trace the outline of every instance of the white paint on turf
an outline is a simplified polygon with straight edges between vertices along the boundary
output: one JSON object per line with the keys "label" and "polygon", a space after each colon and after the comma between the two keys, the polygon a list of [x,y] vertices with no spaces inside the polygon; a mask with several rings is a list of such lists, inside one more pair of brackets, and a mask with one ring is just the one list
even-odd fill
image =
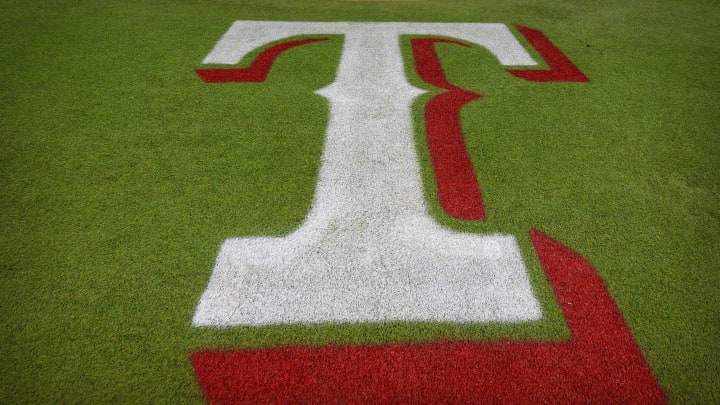
{"label": "white paint on turf", "polygon": [[399,34],[445,35],[467,40],[488,48],[503,64],[524,65],[535,64],[506,27],[500,24],[338,23],[236,22],[205,59],[205,63],[237,63],[247,52],[274,40],[302,34],[344,34],[345,42],[335,83],[317,92],[330,101],[330,116],[313,207],[299,229],[284,237],[255,237],[227,239],[221,248],[209,284],[198,305],[192,324],[200,326],[256,325],[290,323],[371,322],[402,320],[468,322],[514,322],[540,319],[541,311],[530,284],[515,238],[511,235],[480,235],[454,232],[440,227],[427,213],[414,141],[411,104],[422,91],[411,86],[405,79],[398,38]]}

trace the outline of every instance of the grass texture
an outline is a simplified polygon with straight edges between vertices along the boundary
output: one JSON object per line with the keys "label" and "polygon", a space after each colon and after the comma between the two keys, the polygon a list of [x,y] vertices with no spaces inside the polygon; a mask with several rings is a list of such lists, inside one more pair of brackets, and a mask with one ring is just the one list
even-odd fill
{"label": "grass texture", "polygon": [[[714,70],[720,59],[720,5],[713,1],[570,2],[420,1],[409,2],[251,1],[94,1],[0,2],[0,311],[0,349],[0,403],[201,403],[203,399],[188,358],[197,349],[472,339],[564,340],[569,334],[536,258],[527,232],[534,226],[586,257],[604,280],[671,403],[720,403],[720,135],[720,78]],[[410,323],[205,329],[190,324],[199,297],[207,283],[219,245],[229,236],[284,235],[299,226],[312,202],[328,113],[327,101],[312,92],[333,82],[342,44],[341,38],[293,49],[279,58],[266,83],[208,85],[193,72],[230,24],[237,19],[319,21],[426,21],[515,23],[542,30],[590,79],[590,83],[529,83],[509,75],[484,49],[437,44],[438,52],[451,82],[485,96],[462,110],[464,136],[485,198],[488,221],[475,223],[449,218],[438,205],[420,118],[427,93],[414,106],[418,147],[429,206],[438,222],[458,231],[512,233],[518,238],[545,315],[541,322],[515,326]],[[424,86],[411,67],[409,38],[403,40],[408,79],[417,87]]]}

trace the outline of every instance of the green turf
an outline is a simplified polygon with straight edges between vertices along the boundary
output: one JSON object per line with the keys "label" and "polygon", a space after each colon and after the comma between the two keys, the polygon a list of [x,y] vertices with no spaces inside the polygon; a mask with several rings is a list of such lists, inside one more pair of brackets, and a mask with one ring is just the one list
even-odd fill
{"label": "green turf", "polygon": [[[720,59],[720,4],[714,1],[557,2],[433,1],[428,2],[255,1],[0,2],[0,289],[0,349],[0,403],[202,403],[187,355],[197,348],[274,346],[280,344],[362,343],[403,340],[505,338],[553,340],[567,338],[567,331],[533,252],[527,232],[534,226],[585,256],[603,277],[657,378],[673,403],[720,403],[720,124],[720,76],[715,71]],[[487,203],[488,221],[480,225],[448,218],[438,206],[421,130],[417,140],[430,208],[438,221],[454,229],[476,232],[511,232],[518,237],[547,318],[540,322],[522,326],[413,324],[197,329],[190,324],[197,300],[206,286],[220,242],[231,236],[280,235],[291,231],[303,220],[311,204],[328,113],[327,101],[311,92],[333,81],[342,38],[296,48],[280,57],[266,84],[205,84],[193,72],[220,37],[236,19],[489,22],[516,23],[542,30],[592,80],[588,83],[529,83],[509,75],[482,49],[440,44],[437,48],[451,81],[486,96],[462,110],[465,137]],[[426,95],[414,106],[418,120]],[[423,86],[410,67],[411,82]]]}

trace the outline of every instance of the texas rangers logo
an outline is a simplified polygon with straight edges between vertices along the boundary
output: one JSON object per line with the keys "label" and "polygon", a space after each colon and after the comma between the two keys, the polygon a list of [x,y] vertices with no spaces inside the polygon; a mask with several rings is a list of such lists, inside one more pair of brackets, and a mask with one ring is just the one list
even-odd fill
{"label": "texas rangers logo", "polygon": [[[264,22],[239,20],[229,28],[202,63],[236,65],[251,51],[263,50],[247,68],[199,69],[197,73],[206,83],[263,82],[278,55],[295,47],[331,40],[327,36],[342,36],[343,48],[334,83],[315,92],[328,100],[330,110],[318,179],[311,209],[300,228],[283,237],[238,237],[223,242],[209,283],[199,302],[192,322],[197,328],[312,323],[372,323],[394,321],[419,321],[473,323],[492,322],[512,323],[536,321],[543,318],[514,235],[474,234],[450,231],[435,222],[426,205],[415,142],[411,105],[424,91],[407,82],[400,37],[409,35],[415,72],[428,86],[445,90],[428,101],[424,108],[424,124],[440,205],[451,217],[482,222],[487,216],[480,187],[463,139],[459,115],[461,108],[483,96],[461,88],[447,79],[434,46],[439,42],[487,49],[517,79],[538,82],[585,82],[589,80],[541,31],[519,26],[514,27],[550,68],[541,69],[510,28],[503,24],[455,23]],[[664,402],[664,396],[604,284],[584,258],[534,228],[529,233],[542,266],[554,290],[573,337],[567,342],[453,342],[323,347],[290,347],[245,351],[199,351],[191,356],[200,384],[209,402],[358,402],[606,402]]]}

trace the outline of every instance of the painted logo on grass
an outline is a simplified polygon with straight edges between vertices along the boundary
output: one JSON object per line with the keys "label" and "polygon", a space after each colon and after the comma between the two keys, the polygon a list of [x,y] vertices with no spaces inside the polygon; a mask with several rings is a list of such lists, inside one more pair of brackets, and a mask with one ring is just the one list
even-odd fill
{"label": "painted logo on grass", "polygon": [[[448,214],[463,220],[485,220],[486,214],[478,182],[463,141],[459,117],[462,106],[483,96],[461,88],[448,81],[434,47],[437,42],[484,47],[504,66],[534,66],[538,65],[506,25],[462,23],[326,23],[238,21],[223,35],[203,63],[236,65],[249,52],[267,47],[247,68],[197,70],[205,82],[263,82],[278,55],[295,47],[328,40],[324,35],[343,35],[343,50],[334,83],[316,92],[328,100],[330,111],[318,182],[311,210],[299,229],[284,237],[241,237],[226,240],[220,249],[210,281],[198,304],[192,324],[202,327],[299,323],[414,321],[472,322],[525,322],[542,318],[514,235],[482,235],[454,232],[440,227],[427,212],[414,141],[411,104],[423,91],[412,86],[405,77],[399,35],[417,36],[411,40],[414,68],[424,82],[447,91],[430,99],[424,110],[427,141],[441,205]],[[212,402],[430,402],[579,400],[659,402],[665,398],[604,285],[584,259],[535,229],[530,236],[565,314],[573,337],[569,342],[553,343],[534,342],[411,344],[317,348],[294,347],[249,351],[202,351],[192,355],[193,364],[206,397]],[[535,82],[584,82],[589,79],[539,31],[518,26],[517,30],[544,59],[550,70],[508,70],[512,75]],[[297,35],[318,37],[293,40]]]}

